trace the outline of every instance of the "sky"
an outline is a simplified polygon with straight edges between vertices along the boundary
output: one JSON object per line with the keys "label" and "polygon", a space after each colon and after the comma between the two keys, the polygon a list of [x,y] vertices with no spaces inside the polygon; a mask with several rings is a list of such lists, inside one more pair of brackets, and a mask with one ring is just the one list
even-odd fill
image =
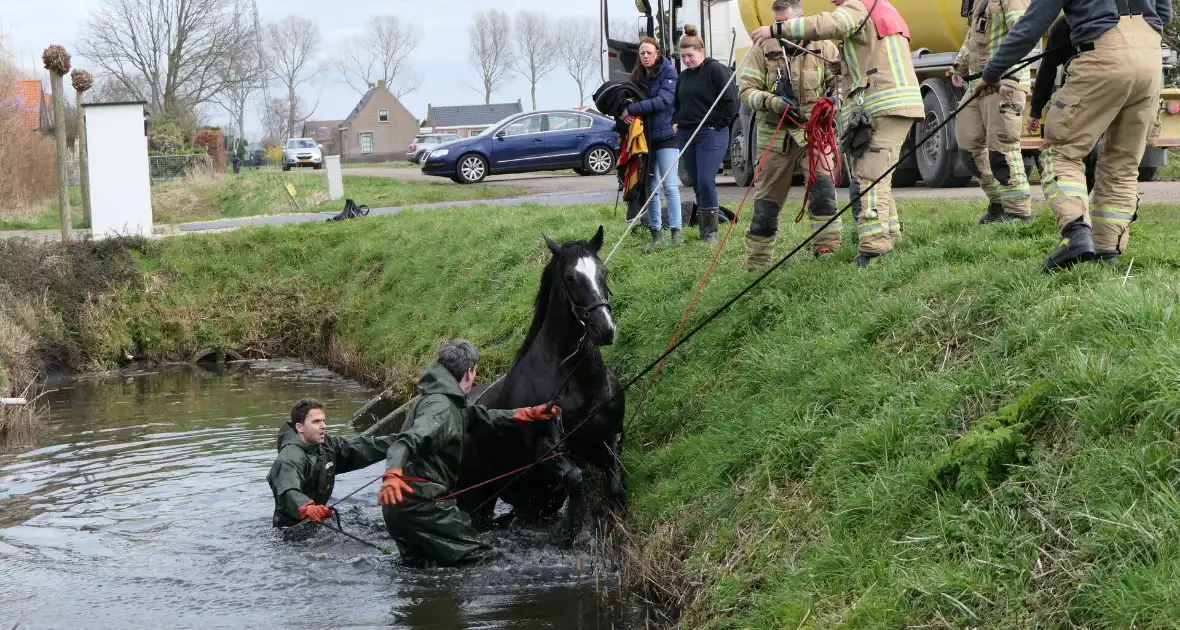
{"label": "sky", "polygon": [[[517,11],[541,11],[555,17],[582,15],[598,20],[599,0],[336,0],[324,2],[257,0],[262,21],[275,20],[294,14],[318,23],[322,34],[321,57],[329,57],[362,32],[367,22],[377,15],[391,14],[416,25],[423,36],[409,63],[422,80],[418,89],[400,100],[420,120],[425,118],[428,105],[482,104],[484,94],[466,86],[479,86],[478,76],[468,62],[468,27],[472,14],[485,9],[499,9],[511,14]],[[48,44],[62,44],[74,55],[74,67],[86,67],[86,60],[76,52],[87,17],[105,0],[0,0],[0,32],[5,34],[6,46],[26,69],[40,68],[39,55]],[[335,70],[326,70],[299,94],[304,102],[320,102],[311,119],[328,120],[345,118],[359,99],[359,94],[342,82]],[[537,104],[539,109],[577,107],[577,86],[559,66],[538,85]],[[514,102],[519,98],[525,109],[531,109],[528,81],[517,76],[492,95],[493,102]],[[612,20],[625,16],[637,22],[638,16],[633,0],[609,0]],[[253,138],[262,134],[256,108],[252,107],[247,119],[247,135]],[[229,117],[222,111],[212,107],[208,118],[213,124],[228,123]],[[694,1],[685,2],[685,18],[692,22]],[[600,82],[592,80],[586,91],[591,94]]]}

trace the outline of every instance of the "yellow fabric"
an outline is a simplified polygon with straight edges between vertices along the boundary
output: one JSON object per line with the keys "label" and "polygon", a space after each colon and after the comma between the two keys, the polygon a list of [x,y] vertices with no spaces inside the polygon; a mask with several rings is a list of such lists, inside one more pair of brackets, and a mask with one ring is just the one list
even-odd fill
{"label": "yellow fabric", "polygon": [[644,183],[640,181],[641,175],[641,156],[647,155],[649,151],[644,131],[644,126],[641,117],[635,117],[629,126],[627,136],[623,140],[620,162],[626,165],[623,185],[624,195],[628,195],[637,186]]}

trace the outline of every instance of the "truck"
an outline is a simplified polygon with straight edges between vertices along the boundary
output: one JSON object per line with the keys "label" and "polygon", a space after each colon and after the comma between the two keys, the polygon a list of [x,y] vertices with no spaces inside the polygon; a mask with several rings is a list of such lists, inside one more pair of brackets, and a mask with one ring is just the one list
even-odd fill
{"label": "truck", "polygon": [[[910,156],[893,172],[894,187],[910,187],[922,182],[933,188],[966,186],[978,173],[970,154],[958,148],[953,120],[915,152],[915,143],[933,131],[957,108],[965,91],[952,85],[949,74],[968,29],[966,13],[970,4],[961,0],[890,0],[909,25],[913,63],[922,89],[926,117],[914,125],[902,153]],[[733,72],[751,44],[747,34],[759,27],[774,23],[769,0],[699,0],[697,8],[710,57],[725,59]],[[638,24],[636,32],[657,37],[679,71],[680,67],[675,43],[682,32],[683,0],[657,0],[654,8],[650,0],[635,0],[636,13],[614,17],[616,24]],[[1139,171],[1139,181],[1151,181],[1167,162],[1167,149],[1180,145],[1180,89],[1163,88],[1159,105],[1160,135],[1144,152]],[[743,104],[731,128],[729,152],[722,167],[730,171],[739,187],[751,184],[757,160],[755,115]],[[630,40],[635,33],[619,32],[619,27],[612,27],[609,0],[600,0],[603,50],[603,79],[625,80],[637,62],[637,44]],[[1039,153],[1043,143],[1041,137],[1027,134],[1020,139],[1028,173],[1039,164]],[[832,10],[831,0],[802,0],[807,15]],[[1165,71],[1176,67],[1177,53],[1165,45],[1160,48]],[[737,38],[717,37],[715,23],[733,22]],[[728,56],[731,41],[739,41],[741,45]],[[1040,63],[1034,62],[1030,67],[1034,76]],[[681,182],[688,185],[686,174],[681,170]],[[1093,153],[1087,164],[1093,168]]]}

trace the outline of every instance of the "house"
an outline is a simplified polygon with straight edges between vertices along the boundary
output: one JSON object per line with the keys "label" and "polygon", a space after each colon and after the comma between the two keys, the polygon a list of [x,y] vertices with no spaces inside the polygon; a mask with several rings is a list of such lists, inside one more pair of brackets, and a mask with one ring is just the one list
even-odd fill
{"label": "house", "polygon": [[435,107],[429,105],[424,128],[430,128],[432,133],[454,133],[462,137],[470,137],[478,134],[497,122],[509,116],[524,112],[520,99],[514,103],[506,103]]}
{"label": "house", "polygon": [[360,100],[352,112],[339,126],[339,151],[342,162],[373,162],[403,160],[408,146],[419,130],[418,120],[409,112],[387,88],[384,80],[379,80]]}
{"label": "house", "polygon": [[308,121],[304,122],[300,137],[311,138],[323,147],[322,150],[323,155],[337,155],[337,143],[338,131],[344,120],[331,120],[329,121]]}
{"label": "house", "polygon": [[38,79],[15,81],[15,88],[4,109],[13,111],[18,123],[22,128],[46,132],[50,129],[52,124],[50,95],[44,91],[42,81]]}

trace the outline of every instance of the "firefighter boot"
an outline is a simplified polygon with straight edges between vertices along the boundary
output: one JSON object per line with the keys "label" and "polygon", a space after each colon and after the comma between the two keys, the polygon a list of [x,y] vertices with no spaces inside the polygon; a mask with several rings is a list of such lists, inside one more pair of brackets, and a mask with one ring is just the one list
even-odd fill
{"label": "firefighter boot", "polygon": [[651,240],[645,249],[645,253],[651,254],[662,241],[662,229],[650,228],[651,236]]}
{"label": "firefighter boot", "polygon": [[998,201],[990,201],[985,214],[979,219],[979,223],[982,225],[990,223],[1006,221],[1005,213],[1002,204]]}
{"label": "firefighter boot", "polygon": [[699,208],[699,227],[700,239],[707,243],[715,243],[718,230],[718,221],[717,216],[718,208]]}
{"label": "firefighter boot", "polygon": [[1061,239],[1058,246],[1043,263],[1045,271],[1050,272],[1071,267],[1074,263],[1093,261],[1096,257],[1093,244],[1091,227],[1084,222],[1084,218],[1080,217],[1070,223],[1062,230]]}
{"label": "firefighter boot", "polygon": [[859,252],[853,261],[854,265],[858,268],[867,268],[876,261],[884,257],[886,254],[879,254],[863,252]]}
{"label": "firefighter boot", "polygon": [[764,270],[772,264],[776,238],[775,236],[760,236],[747,232],[745,236],[746,246],[746,254],[743,260],[743,266],[748,271],[755,272]]}

